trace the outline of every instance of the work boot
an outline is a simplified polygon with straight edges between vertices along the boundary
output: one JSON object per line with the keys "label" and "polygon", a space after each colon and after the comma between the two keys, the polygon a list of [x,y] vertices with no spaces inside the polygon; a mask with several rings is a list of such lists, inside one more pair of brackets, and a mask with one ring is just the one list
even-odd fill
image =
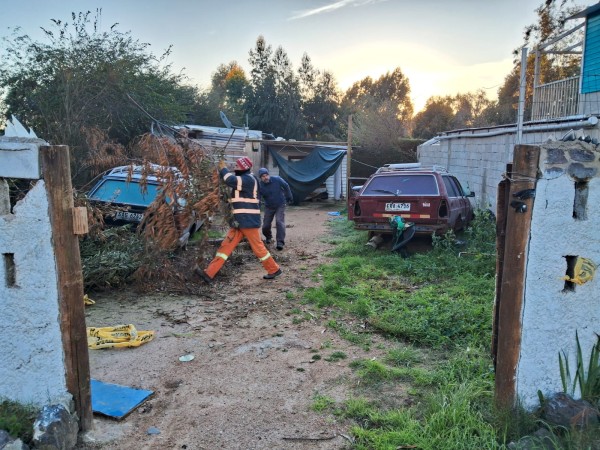
{"label": "work boot", "polygon": [[207,284],[211,284],[213,280],[213,279],[208,276],[204,270],[200,269],[200,267],[196,266],[194,270],[194,273],[203,281]]}
{"label": "work boot", "polygon": [[263,278],[266,279],[273,279],[277,277],[282,274],[282,270],[280,269],[277,270],[277,271],[271,274],[264,275]]}
{"label": "work boot", "polygon": [[284,243],[282,242],[278,242],[276,248],[279,251],[283,250],[284,246]]}
{"label": "work boot", "polygon": [[272,240],[269,238],[268,238],[264,240],[264,242],[267,246],[268,245],[272,243]]}

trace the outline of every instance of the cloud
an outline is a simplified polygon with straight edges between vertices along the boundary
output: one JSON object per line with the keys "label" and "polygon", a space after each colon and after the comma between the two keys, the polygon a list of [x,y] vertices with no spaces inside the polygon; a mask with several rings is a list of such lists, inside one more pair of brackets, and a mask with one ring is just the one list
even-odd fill
{"label": "cloud", "polygon": [[427,99],[435,95],[444,96],[472,92],[483,88],[491,99],[496,98],[497,90],[513,67],[512,58],[484,62],[474,64],[457,59],[438,49],[414,42],[396,42],[383,40],[345,47],[336,47],[334,52],[321,55],[312,59],[316,65],[332,67],[340,88],[345,91],[354,83],[368,76],[376,80],[381,76],[399,67],[409,80],[411,89],[411,95],[416,111],[422,109]]}
{"label": "cloud", "polygon": [[329,13],[342,8],[349,7],[357,7],[381,2],[386,0],[340,0],[321,7],[308,10],[300,11],[295,14],[288,19],[289,21],[296,20],[325,13]]}

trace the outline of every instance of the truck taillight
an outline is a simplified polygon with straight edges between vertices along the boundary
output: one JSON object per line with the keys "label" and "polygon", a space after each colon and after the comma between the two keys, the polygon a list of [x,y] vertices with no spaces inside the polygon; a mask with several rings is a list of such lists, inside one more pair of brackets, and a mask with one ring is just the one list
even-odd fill
{"label": "truck taillight", "polygon": [[445,200],[440,201],[440,205],[438,211],[438,217],[447,217],[448,215],[448,209],[447,204]]}

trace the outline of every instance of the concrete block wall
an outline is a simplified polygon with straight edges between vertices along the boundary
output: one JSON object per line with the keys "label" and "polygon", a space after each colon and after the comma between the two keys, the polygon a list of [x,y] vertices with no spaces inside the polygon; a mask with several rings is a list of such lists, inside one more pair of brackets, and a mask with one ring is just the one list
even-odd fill
{"label": "concrete block wall", "polygon": [[[574,283],[565,290],[565,278],[569,258],[584,257],[593,261],[596,265],[600,264],[600,179],[600,149],[595,145],[576,141],[548,143],[542,147],[539,169],[542,177],[538,179],[532,214],[531,232],[527,262],[524,305],[522,315],[522,335],[520,356],[517,371],[517,394],[524,406],[532,410],[539,405],[537,390],[541,391],[545,396],[562,391],[558,354],[563,351],[568,355],[571,375],[576,373],[576,331],[579,337],[584,358],[587,364],[592,346],[596,341],[596,333],[600,334],[600,273],[596,273],[593,279],[580,285]],[[583,206],[574,207],[581,204],[582,195],[587,197]],[[576,181],[580,183],[578,194],[575,185]]]}
{"label": "concrete block wall", "polygon": [[[0,178],[0,276],[0,385],[0,396],[25,404],[41,406],[54,403],[70,404],[71,396],[67,390],[63,347],[59,313],[57,271],[53,246],[47,194],[43,180],[37,180],[24,198],[10,211],[6,179]],[[0,138],[0,166],[3,172],[10,169],[9,156],[14,155],[16,138]],[[20,147],[32,145],[30,140],[24,140]]]}
{"label": "concrete block wall", "polygon": [[[485,209],[490,209],[495,212],[496,206],[497,187],[506,170],[506,164],[512,161],[514,148],[517,138],[515,132],[508,132],[491,136],[484,133],[478,135],[470,129],[463,132],[458,132],[444,136],[440,140],[433,139],[419,146],[417,153],[419,162],[425,165],[441,165],[457,176],[463,185],[468,186],[476,195],[474,200],[475,206]],[[525,128],[521,143],[527,145],[540,145],[550,140],[555,141],[564,136],[570,130],[564,129],[541,131],[529,131]],[[575,131],[576,137],[585,135],[596,139],[600,138],[600,129],[597,126]]]}

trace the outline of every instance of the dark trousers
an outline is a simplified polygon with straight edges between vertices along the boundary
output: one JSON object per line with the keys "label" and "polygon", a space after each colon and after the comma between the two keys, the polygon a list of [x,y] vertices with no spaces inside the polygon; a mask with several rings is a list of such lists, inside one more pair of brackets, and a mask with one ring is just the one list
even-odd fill
{"label": "dark trousers", "polygon": [[276,224],[276,240],[277,244],[285,244],[286,229],[285,226],[285,210],[286,204],[276,208],[270,208],[265,206],[264,213],[262,232],[266,239],[271,240],[272,238],[272,224],[273,218],[275,218]]}

